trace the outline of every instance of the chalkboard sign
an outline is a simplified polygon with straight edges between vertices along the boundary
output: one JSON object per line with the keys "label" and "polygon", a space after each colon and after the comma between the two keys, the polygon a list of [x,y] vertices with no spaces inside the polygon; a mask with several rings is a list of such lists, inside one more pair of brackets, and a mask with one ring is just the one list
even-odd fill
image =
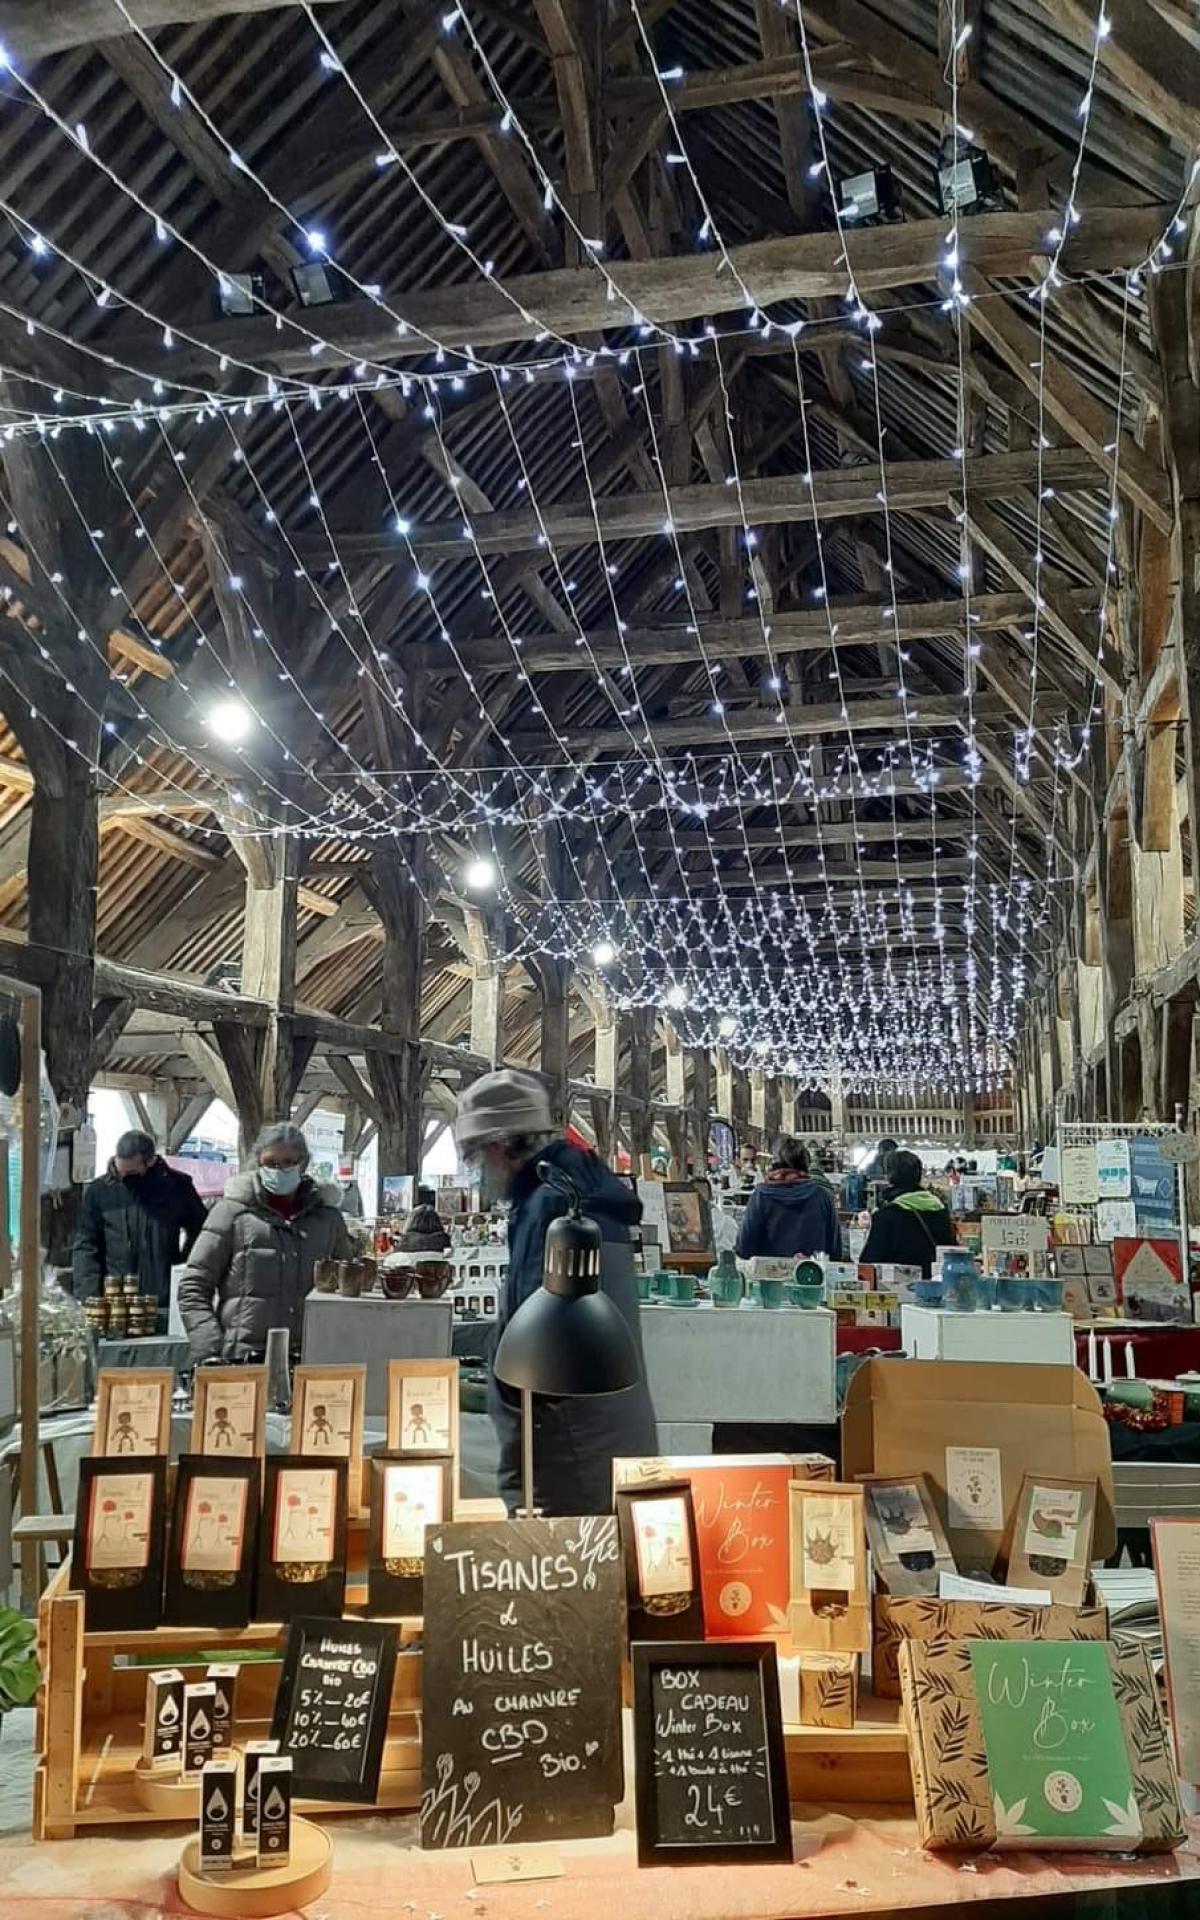
{"label": "chalkboard sign", "polygon": [[723,1864],[746,1860],[791,1861],[792,1853],[787,1777],[775,1646],[771,1642],[684,1643],[637,1643],[633,1647],[636,1813],[640,1864]]}
{"label": "chalkboard sign", "polygon": [[447,1525],[427,1532],[424,1576],[422,1846],[433,1848],[521,1844],[609,1834],[624,1790],[620,1666],[624,1579],[616,1518],[593,1516]]}
{"label": "chalkboard sign", "polygon": [[293,1791],[297,1797],[368,1803],[376,1800],[397,1655],[398,1629],[382,1623],[312,1617],[291,1621],[270,1733],[293,1762]]}

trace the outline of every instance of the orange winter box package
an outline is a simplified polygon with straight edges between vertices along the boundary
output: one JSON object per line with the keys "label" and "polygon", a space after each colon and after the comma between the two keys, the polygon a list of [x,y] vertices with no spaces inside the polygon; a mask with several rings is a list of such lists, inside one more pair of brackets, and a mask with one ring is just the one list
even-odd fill
{"label": "orange winter box package", "polygon": [[624,1459],[613,1463],[617,1489],[652,1484],[659,1478],[687,1478],[692,1489],[707,1638],[785,1637],[789,1628],[790,1535],[789,1487],[794,1478],[832,1478],[832,1464],[822,1456],[796,1457],[780,1454]]}

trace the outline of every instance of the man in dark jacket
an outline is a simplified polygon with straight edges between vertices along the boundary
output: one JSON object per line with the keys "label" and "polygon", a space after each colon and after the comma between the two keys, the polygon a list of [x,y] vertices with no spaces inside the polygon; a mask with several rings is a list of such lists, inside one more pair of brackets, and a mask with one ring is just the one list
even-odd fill
{"label": "man in dark jacket", "polygon": [[831,1189],[811,1178],[809,1152],[798,1140],[785,1136],[778,1142],[772,1167],[749,1200],[738,1234],[736,1253],[743,1260],[759,1256],[785,1258],[823,1253],[834,1259],[842,1258],[842,1237],[836,1202]]}
{"label": "man in dark jacket", "polygon": [[155,1142],[148,1134],[131,1130],[120,1137],[106,1174],[86,1185],[73,1250],[74,1293],[80,1298],[100,1293],[105,1275],[137,1275],[142,1293],[155,1295],[162,1306],[169,1304],[171,1266],[187,1256],[206,1218],[205,1208],[190,1177],[171,1168],[157,1153]]}
{"label": "man in dark jacket", "polygon": [[[544,1159],[569,1176],[579,1192],[583,1214],[598,1224],[602,1237],[600,1285],[626,1319],[641,1356],[639,1311],[630,1235],[641,1216],[641,1204],[594,1153],[574,1147],[553,1127],[546,1088],[532,1076],[504,1069],[482,1077],[460,1095],[455,1126],[457,1147],[510,1202],[508,1274],[499,1301],[495,1341],[522,1304],[541,1284],[545,1238],[551,1222],[568,1210],[565,1197],[538,1180],[537,1164]],[[615,1457],[652,1455],[657,1449],[655,1417],[644,1377],[636,1386],[617,1393],[583,1398],[533,1398],[535,1504],[547,1516],[610,1513],[612,1506],[612,1462]],[[511,1514],[522,1502],[520,1396],[491,1373],[488,1404],[500,1447],[499,1487]]]}
{"label": "man in dark jacket", "polygon": [[865,1264],[897,1263],[920,1268],[926,1278],[930,1277],[937,1247],[958,1245],[950,1215],[941,1200],[922,1186],[923,1164],[916,1154],[898,1150],[891,1158],[891,1183],[884,1200],[874,1214],[869,1234],[859,1259]]}

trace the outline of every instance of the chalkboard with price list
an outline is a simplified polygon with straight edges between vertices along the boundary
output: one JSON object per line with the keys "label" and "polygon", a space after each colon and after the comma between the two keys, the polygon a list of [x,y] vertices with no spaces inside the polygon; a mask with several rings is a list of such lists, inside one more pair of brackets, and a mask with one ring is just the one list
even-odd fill
{"label": "chalkboard with price list", "polygon": [[789,1863],[793,1857],[776,1651],[771,1642],[680,1643],[637,1643],[632,1647],[637,1824],[639,1864],[724,1864],[748,1860]]}
{"label": "chalkboard with price list", "polygon": [[391,1625],[355,1620],[300,1617],[291,1622],[270,1732],[293,1762],[293,1791],[296,1797],[367,1803],[376,1800],[398,1648],[398,1629]]}

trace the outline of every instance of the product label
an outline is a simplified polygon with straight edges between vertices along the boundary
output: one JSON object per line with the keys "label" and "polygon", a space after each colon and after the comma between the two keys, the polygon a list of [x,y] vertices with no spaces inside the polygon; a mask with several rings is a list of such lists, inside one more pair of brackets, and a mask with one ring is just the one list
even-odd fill
{"label": "product label", "polygon": [[945,1451],[948,1522],[950,1530],[1001,1531],[1005,1522],[1000,1453],[996,1448],[947,1447]]}

